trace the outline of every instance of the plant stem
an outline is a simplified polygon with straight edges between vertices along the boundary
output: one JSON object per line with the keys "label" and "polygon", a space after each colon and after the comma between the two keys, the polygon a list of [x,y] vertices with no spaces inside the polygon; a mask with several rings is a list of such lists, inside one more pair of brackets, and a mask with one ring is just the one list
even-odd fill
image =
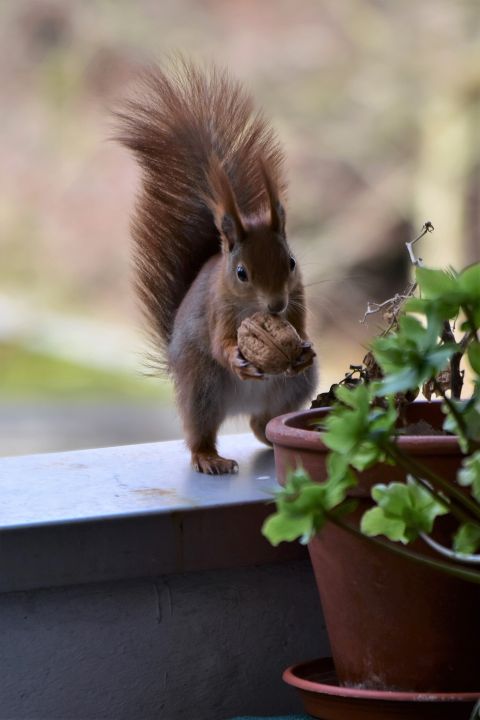
{"label": "plant stem", "polygon": [[470,308],[468,306],[462,305],[461,307],[464,313],[466,318],[469,325],[469,333],[472,340],[477,340],[477,335],[478,329],[476,326],[473,315]]}
{"label": "plant stem", "polygon": [[[467,452],[471,451],[464,417],[462,416],[452,399],[447,396],[440,383],[435,379],[433,379],[433,385],[437,396],[441,396],[457,423],[457,425],[462,434],[463,438],[467,444]],[[453,395],[453,388],[452,393]]]}
{"label": "plant stem", "polygon": [[416,258],[413,249],[413,245],[417,242],[428,232],[432,232],[434,229],[432,223],[428,221],[424,225],[420,234],[416,238],[409,242],[405,243],[411,261],[414,266],[421,266],[422,262],[422,258]]}
{"label": "plant stem", "polygon": [[[460,344],[461,350],[453,354],[450,360],[451,388],[452,397],[456,399],[460,399],[463,386],[463,374],[459,367],[465,350],[461,342]],[[442,338],[443,342],[448,343],[455,343],[456,342],[454,334],[451,327],[450,322],[446,320],[443,327]]]}
{"label": "plant stem", "polygon": [[373,544],[407,560],[412,561],[430,568],[473,583],[480,584],[480,572],[456,566],[440,560],[436,560],[412,551],[406,548],[371,537],[364,535],[361,531],[326,512],[327,517],[333,524],[360,539]]}

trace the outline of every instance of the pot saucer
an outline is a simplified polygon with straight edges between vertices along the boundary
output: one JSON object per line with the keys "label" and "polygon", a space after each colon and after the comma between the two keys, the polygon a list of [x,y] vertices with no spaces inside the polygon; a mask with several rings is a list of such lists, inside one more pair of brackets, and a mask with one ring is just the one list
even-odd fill
{"label": "pot saucer", "polygon": [[314,717],[323,720],[416,720],[468,720],[475,704],[480,697],[480,693],[425,693],[371,690],[343,687],[337,683],[332,658],[323,658],[292,666],[284,671],[283,678],[286,683],[295,687],[301,694],[306,711]]}

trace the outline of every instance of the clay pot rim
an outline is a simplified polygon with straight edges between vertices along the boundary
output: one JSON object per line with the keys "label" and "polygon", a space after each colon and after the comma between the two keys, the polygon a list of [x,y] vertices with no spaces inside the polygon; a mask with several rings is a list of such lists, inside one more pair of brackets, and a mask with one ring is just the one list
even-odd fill
{"label": "clay pot rim", "polygon": [[[291,412],[274,418],[266,426],[266,437],[275,445],[326,453],[330,452],[322,439],[322,434],[317,430],[310,430],[303,427],[294,427],[300,421],[307,423],[317,418],[319,419],[328,412],[329,407]],[[457,436],[439,435],[402,435],[397,438],[397,442],[402,449],[416,455],[437,454],[461,454]],[[432,406],[440,406],[440,402],[430,403],[423,401],[417,401],[417,406],[421,404],[425,407]]]}
{"label": "clay pot rim", "polygon": [[309,672],[317,670],[319,664],[323,664],[330,660],[333,669],[333,663],[331,659],[317,659],[290,666],[283,673],[283,681],[297,689],[317,694],[329,695],[339,697],[375,700],[408,702],[473,701],[480,699],[480,692],[426,692],[383,690],[374,690],[346,687],[332,683],[323,683],[305,679]]}

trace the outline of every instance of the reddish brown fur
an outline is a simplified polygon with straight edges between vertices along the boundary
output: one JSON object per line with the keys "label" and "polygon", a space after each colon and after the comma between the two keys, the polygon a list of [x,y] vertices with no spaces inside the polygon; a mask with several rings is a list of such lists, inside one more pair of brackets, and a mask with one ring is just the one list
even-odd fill
{"label": "reddish brown fur", "polygon": [[[208,75],[183,62],[171,77],[156,68],[148,73],[138,94],[118,114],[120,125],[119,139],[136,154],[144,174],[133,226],[139,292],[176,387],[177,398],[194,467],[208,473],[235,472],[236,461],[221,458],[215,449],[218,428],[227,414],[249,412],[254,435],[265,442],[265,425],[272,416],[299,407],[312,395],[317,377],[311,343],[305,342],[304,351],[287,376],[266,377],[238,353],[237,330],[244,318],[260,310],[283,313],[306,341],[303,286],[299,269],[292,266],[292,257],[285,236],[285,217],[280,197],[286,188],[281,172],[283,156],[272,130],[259,113],[254,115],[250,98],[227,74],[213,69]],[[239,277],[238,268],[245,270],[248,281]],[[252,380],[262,380],[254,390]]]}
{"label": "reddish brown fur", "polygon": [[170,339],[175,313],[192,282],[205,262],[220,249],[220,240],[210,208],[217,203],[223,206],[228,188],[215,175],[217,161],[225,169],[240,212],[248,216],[266,206],[267,200],[259,162],[260,157],[281,192],[286,187],[281,175],[283,155],[273,132],[261,114],[254,112],[252,100],[242,87],[225,72],[214,68],[207,74],[187,62],[179,61],[169,75],[156,66],[150,69],[141,80],[137,91],[116,114],[120,124],[116,138],[135,153],[143,174],[141,190],[132,224],[138,290],[158,344],[164,349]]}

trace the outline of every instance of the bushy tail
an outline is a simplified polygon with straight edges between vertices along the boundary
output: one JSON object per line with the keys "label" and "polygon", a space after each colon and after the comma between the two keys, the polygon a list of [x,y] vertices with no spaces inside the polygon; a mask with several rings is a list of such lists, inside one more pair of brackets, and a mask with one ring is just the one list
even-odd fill
{"label": "bushy tail", "polygon": [[186,61],[177,61],[168,74],[156,66],[145,72],[135,92],[115,114],[118,120],[116,139],[133,151],[142,170],[142,183],[132,225],[138,291],[155,338],[157,349],[164,349],[170,338],[176,311],[188,289],[204,263],[220,250],[220,241],[213,217],[205,198],[210,197],[214,203],[217,189],[209,186],[209,170],[213,158],[218,158],[228,178],[240,211],[247,216],[258,211],[267,202],[262,167],[266,166],[280,191],[285,188],[281,175],[283,156],[274,133],[261,114],[254,112],[252,100],[242,87],[225,72],[214,68],[205,73]]}

